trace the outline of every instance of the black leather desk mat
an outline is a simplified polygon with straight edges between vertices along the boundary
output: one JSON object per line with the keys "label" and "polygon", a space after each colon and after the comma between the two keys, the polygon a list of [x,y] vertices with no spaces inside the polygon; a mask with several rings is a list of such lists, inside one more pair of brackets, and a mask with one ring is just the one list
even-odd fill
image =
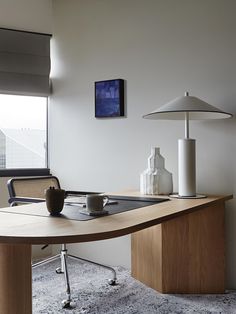
{"label": "black leather desk mat", "polygon": [[[116,204],[106,205],[104,209],[108,211],[108,214],[103,216],[90,216],[79,213],[79,210],[82,208],[74,205],[64,206],[63,211],[60,213],[66,218],[76,220],[88,220],[115,214],[131,210],[139,208],[144,207],[150,206],[161,202],[168,201],[169,199],[156,198],[156,199],[152,198],[142,197],[133,197],[113,196],[109,196],[108,194],[109,199],[111,200],[115,200],[119,203]],[[71,207],[75,207],[75,209],[71,209]]]}
{"label": "black leather desk mat", "polygon": [[[19,214],[22,214],[34,216],[54,217],[65,218],[71,220],[85,221],[105,216],[90,216],[80,213],[81,207],[74,205],[65,205],[62,211],[59,215],[55,216],[51,216],[47,210],[45,206],[40,207],[33,211],[31,209],[26,207],[22,210],[21,206],[11,207],[7,210],[3,211],[8,212]],[[137,197],[109,196],[109,200],[115,200],[119,203],[116,204],[106,205],[105,208],[108,212],[106,216],[115,214],[135,209],[139,208],[144,207],[150,206],[162,202],[170,200],[168,199],[157,198]]]}

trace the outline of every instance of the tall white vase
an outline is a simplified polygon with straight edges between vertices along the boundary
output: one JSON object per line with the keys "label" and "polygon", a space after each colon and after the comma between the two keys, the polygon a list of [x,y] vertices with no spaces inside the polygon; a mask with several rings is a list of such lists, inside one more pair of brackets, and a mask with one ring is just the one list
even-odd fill
{"label": "tall white vase", "polygon": [[151,154],[148,160],[148,167],[140,176],[140,191],[142,194],[159,195],[167,195],[173,193],[173,182],[171,173],[165,169],[165,162],[164,158],[160,155],[160,148],[156,147],[151,147]]}

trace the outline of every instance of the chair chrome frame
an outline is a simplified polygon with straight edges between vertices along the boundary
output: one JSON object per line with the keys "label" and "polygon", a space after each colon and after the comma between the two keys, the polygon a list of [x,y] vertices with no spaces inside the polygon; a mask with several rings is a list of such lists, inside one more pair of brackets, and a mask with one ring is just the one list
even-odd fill
{"label": "chair chrome frame", "polygon": [[[107,281],[111,285],[115,285],[117,281],[116,272],[112,267],[105,265],[86,259],[69,254],[67,249],[66,244],[62,244],[60,253],[54,256],[52,256],[36,263],[32,263],[32,269],[39,266],[53,261],[57,259],[60,259],[61,266],[56,269],[56,273],[60,274],[64,273],[66,288],[66,299],[62,301],[63,308],[71,308],[75,307],[75,303],[72,301],[68,269],[67,263],[67,259],[70,258],[87,262],[106,269],[112,272],[112,278]],[[22,181],[22,183],[32,180],[36,181],[39,180],[44,180],[51,179],[55,181],[55,188],[60,188],[60,184],[58,178],[54,176],[44,176],[42,177],[38,177],[16,178],[12,178],[8,180],[7,185],[10,197],[8,201],[11,206],[16,206],[22,204],[42,202],[46,200],[43,198],[39,198],[23,196],[16,195],[17,193],[15,192],[14,183]],[[73,191],[66,191],[66,197],[70,195],[82,195],[94,193],[98,192]],[[42,250],[49,245],[47,244],[42,247]]]}

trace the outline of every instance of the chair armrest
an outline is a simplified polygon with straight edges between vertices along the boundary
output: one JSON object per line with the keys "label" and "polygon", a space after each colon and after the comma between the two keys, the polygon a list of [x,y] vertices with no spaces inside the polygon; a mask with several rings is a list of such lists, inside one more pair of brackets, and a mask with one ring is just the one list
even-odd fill
{"label": "chair armrest", "polygon": [[18,197],[11,197],[10,199],[9,197],[8,203],[12,206],[17,205],[19,203],[35,203],[44,202],[45,200],[46,199],[38,198],[34,198]]}

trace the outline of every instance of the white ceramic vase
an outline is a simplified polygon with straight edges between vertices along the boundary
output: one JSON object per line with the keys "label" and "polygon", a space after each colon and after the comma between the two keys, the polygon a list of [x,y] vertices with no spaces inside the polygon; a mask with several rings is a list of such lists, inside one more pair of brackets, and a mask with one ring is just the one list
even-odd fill
{"label": "white ceramic vase", "polygon": [[165,169],[165,162],[164,158],[160,155],[160,148],[156,147],[151,147],[151,154],[148,160],[148,167],[140,176],[140,191],[142,194],[159,195],[167,195],[173,193],[173,182],[171,173]]}

